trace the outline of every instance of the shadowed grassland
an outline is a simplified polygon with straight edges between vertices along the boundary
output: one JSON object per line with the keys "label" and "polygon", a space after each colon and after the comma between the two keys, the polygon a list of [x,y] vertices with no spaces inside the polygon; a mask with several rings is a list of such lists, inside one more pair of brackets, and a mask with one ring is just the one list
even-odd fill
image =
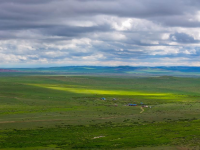
{"label": "shadowed grassland", "polygon": [[165,146],[172,145],[175,149],[176,145],[181,145],[185,144],[194,146],[199,144],[200,138],[200,134],[199,129],[200,121],[187,121],[183,122],[177,121],[179,122],[158,123],[154,123],[150,124],[146,123],[133,123],[114,124],[111,122],[107,122],[103,124],[98,124],[86,126],[76,125],[77,126],[64,125],[60,125],[55,128],[25,129],[27,130],[6,130],[1,133],[1,148],[17,148],[40,147],[48,147],[55,146],[56,148],[67,149],[94,149],[94,148],[98,149],[102,148],[111,149],[124,149],[140,147],[155,147],[160,145]]}
{"label": "shadowed grassland", "polygon": [[[198,146],[200,139],[199,123],[200,115],[200,78],[158,77],[145,78],[121,77],[103,77],[81,76],[32,76],[14,77],[0,77],[0,148],[3,149],[15,148],[32,149],[36,148],[41,149],[47,147],[50,149],[109,149],[121,149],[142,148],[151,149],[151,147],[164,147],[172,149],[176,149],[181,146]],[[146,109],[141,113],[140,102],[152,107]],[[135,104],[140,104],[136,107],[126,106],[130,103]],[[106,98],[106,101],[101,100],[102,96]]]}

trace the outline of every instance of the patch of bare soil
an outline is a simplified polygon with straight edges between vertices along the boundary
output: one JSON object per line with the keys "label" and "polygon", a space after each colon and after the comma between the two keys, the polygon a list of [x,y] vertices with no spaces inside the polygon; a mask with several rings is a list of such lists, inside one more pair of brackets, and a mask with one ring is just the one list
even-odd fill
{"label": "patch of bare soil", "polygon": [[98,136],[96,137],[92,138],[95,139],[104,137],[106,136]]}
{"label": "patch of bare soil", "polygon": [[101,119],[107,119],[118,118],[116,117],[109,117],[105,118],[98,118]]}
{"label": "patch of bare soil", "polygon": [[141,110],[143,110],[139,113],[143,113],[144,111],[143,107],[141,107]]}

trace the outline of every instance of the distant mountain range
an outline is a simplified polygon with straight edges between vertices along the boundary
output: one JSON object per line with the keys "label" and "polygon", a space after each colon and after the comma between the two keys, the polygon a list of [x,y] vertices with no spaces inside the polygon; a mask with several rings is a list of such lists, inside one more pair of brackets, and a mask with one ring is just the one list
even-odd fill
{"label": "distant mountain range", "polygon": [[20,72],[16,70],[4,69],[0,69],[0,72]]}
{"label": "distant mountain range", "polygon": [[200,67],[177,66],[169,67],[165,66],[155,67],[142,67],[122,66],[113,67],[101,66],[65,66],[63,67],[59,67],[39,68],[14,68],[4,69],[0,69],[0,72],[15,72],[38,73],[57,74],[69,74],[67,73],[74,74],[119,74],[134,75],[138,76],[143,75],[156,75],[161,76],[165,75],[174,76],[200,76]]}

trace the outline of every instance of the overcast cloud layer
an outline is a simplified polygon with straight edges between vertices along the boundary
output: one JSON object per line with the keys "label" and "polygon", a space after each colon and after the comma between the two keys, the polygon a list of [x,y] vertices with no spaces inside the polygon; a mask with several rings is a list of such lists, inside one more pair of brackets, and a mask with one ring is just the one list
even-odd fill
{"label": "overcast cloud layer", "polygon": [[0,67],[29,67],[52,66],[80,65],[115,66],[120,65],[143,66],[176,66],[181,65],[196,66],[200,66],[200,1],[198,0],[101,0],[0,0]]}

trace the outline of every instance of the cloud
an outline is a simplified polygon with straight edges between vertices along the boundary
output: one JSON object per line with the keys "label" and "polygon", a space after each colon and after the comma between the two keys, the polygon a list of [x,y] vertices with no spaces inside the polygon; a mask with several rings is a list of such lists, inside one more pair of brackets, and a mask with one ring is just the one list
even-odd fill
{"label": "cloud", "polygon": [[197,0],[170,0],[166,1],[154,0],[141,0],[139,1],[127,0],[62,0],[58,1],[54,0],[0,0],[0,61],[3,66],[19,66],[30,65],[34,66],[81,65],[146,65],[150,66],[160,65],[178,65],[182,64],[187,65],[199,65],[200,43],[200,2]]}
{"label": "cloud", "polygon": [[195,40],[194,37],[191,36],[185,33],[173,33],[175,34],[171,34],[170,37],[171,40],[176,42],[183,43],[196,43],[200,42],[199,40]]}

